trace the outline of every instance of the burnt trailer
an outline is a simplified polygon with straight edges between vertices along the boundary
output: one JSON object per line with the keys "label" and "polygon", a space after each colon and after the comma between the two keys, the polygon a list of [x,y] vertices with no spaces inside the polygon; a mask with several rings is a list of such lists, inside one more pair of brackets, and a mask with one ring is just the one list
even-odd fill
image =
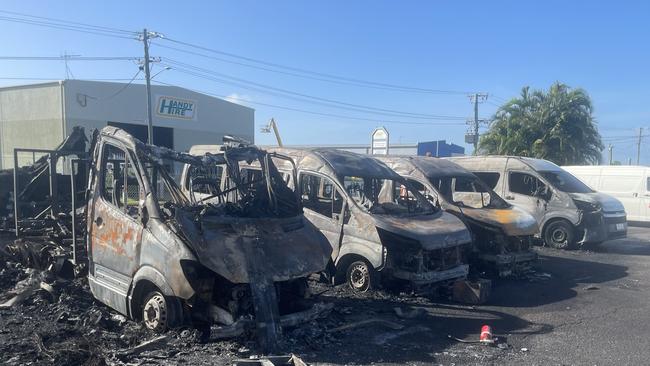
{"label": "burnt trailer", "polygon": [[[85,235],[85,247],[76,262],[87,269],[90,290],[96,299],[130,318],[143,321],[146,327],[157,332],[188,323],[209,325],[212,339],[236,336],[250,332],[256,332],[262,351],[272,351],[283,328],[315,319],[331,308],[329,304],[315,303],[309,298],[307,276],[325,270],[332,250],[321,232],[304,218],[299,197],[287,186],[268,153],[253,146],[231,141],[219,153],[196,156],[142,143],[121,129],[106,127],[93,133],[87,165],[89,173],[84,176],[85,200],[71,205],[85,217],[85,227],[76,226],[78,236]],[[172,176],[174,169],[185,165],[199,172],[218,170],[224,172],[222,189],[216,188],[205,199],[191,200],[182,192]],[[64,254],[77,253],[66,241],[54,242],[25,235],[27,241],[19,241],[9,246],[9,254],[32,259],[49,250]],[[245,180],[238,166],[243,161],[260,163],[259,180]]]}
{"label": "burnt trailer", "polygon": [[534,235],[538,229],[535,219],[528,213],[507,203],[474,174],[451,161],[430,157],[378,157],[384,162],[402,176],[432,203],[438,207],[461,218],[469,227],[473,235],[472,267],[489,271],[502,276],[521,273],[530,269],[537,260],[537,255],[532,249]]}
{"label": "burnt trailer", "polygon": [[[367,156],[331,149],[298,150],[281,148],[268,150],[290,159],[272,158],[290,187],[296,190],[300,197],[306,218],[326,235],[332,250],[330,263],[326,272],[334,284],[346,282],[356,291],[366,291],[383,283],[407,284],[420,290],[432,290],[465,278],[469,272],[464,253],[472,238],[466,227],[459,219],[432,206],[401,177],[381,162]],[[259,163],[249,163],[241,168],[249,179],[255,179],[261,169]],[[191,173],[181,180],[186,184],[191,180]],[[197,146],[197,150],[205,150],[206,146]],[[184,187],[189,191],[193,186],[189,184]]]}

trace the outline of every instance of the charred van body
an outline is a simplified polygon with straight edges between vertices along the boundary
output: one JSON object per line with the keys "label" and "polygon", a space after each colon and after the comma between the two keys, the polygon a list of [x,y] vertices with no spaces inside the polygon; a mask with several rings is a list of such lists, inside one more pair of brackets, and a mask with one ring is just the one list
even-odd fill
{"label": "charred van body", "polygon": [[[283,326],[316,317],[319,309],[300,306],[299,298],[306,294],[306,277],[325,268],[331,252],[326,240],[310,222],[304,219],[299,199],[286,185],[267,153],[252,146],[233,146],[218,153],[198,157],[142,143],[120,129],[107,126],[95,137],[87,199],[87,240],[90,289],[97,299],[126,315],[143,320],[148,329],[159,330],[179,325],[188,320],[214,323],[214,337],[237,335],[257,325],[258,337],[264,349],[271,349]],[[225,189],[216,188],[211,194],[198,200],[186,197],[169,173],[183,163],[201,173],[218,169],[225,171]],[[240,161],[258,161],[262,167],[260,180],[244,181],[239,170]]]}
{"label": "charred van body", "polygon": [[292,162],[276,162],[281,171],[290,172],[294,163],[298,170],[298,177],[285,176],[300,194],[306,218],[324,233],[332,248],[332,258],[330,272],[335,283],[347,282],[355,290],[364,291],[378,284],[380,279],[397,282],[405,282],[418,287],[434,287],[465,278],[469,270],[464,253],[471,240],[467,227],[457,218],[434,207],[420,194],[412,189],[406,181],[384,164],[370,157],[338,150],[328,149],[300,150],[296,149],[276,149],[272,151],[291,157]]}
{"label": "charred van body", "polygon": [[493,272],[503,276],[528,270],[537,261],[537,254],[531,250],[533,235],[538,231],[536,222],[532,216],[522,210],[508,204],[472,173],[450,161],[429,157],[380,157],[387,165],[405,178],[417,190],[438,207],[461,218],[471,229],[473,237],[473,266]]}

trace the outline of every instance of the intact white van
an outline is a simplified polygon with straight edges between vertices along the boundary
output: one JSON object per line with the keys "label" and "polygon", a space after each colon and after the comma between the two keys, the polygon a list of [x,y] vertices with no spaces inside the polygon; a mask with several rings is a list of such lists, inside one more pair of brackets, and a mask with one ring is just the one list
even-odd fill
{"label": "intact white van", "polygon": [[563,168],[581,180],[595,190],[612,196],[618,199],[624,205],[628,221],[643,222],[650,222],[650,167],[644,166],[565,166]]}

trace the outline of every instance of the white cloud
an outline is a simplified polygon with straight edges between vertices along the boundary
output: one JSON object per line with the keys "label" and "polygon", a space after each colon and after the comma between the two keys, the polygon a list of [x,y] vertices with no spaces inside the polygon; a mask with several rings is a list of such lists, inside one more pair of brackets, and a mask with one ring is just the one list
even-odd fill
{"label": "white cloud", "polygon": [[233,93],[224,98],[224,99],[230,102],[246,106],[248,106],[247,102],[251,100],[251,98],[247,95],[242,95],[235,93]]}

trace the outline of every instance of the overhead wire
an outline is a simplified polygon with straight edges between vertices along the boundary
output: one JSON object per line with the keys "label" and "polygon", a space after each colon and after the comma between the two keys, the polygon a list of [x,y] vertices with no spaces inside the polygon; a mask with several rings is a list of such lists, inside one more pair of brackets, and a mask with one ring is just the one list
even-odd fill
{"label": "overhead wire", "polygon": [[[166,64],[174,70],[200,77],[205,77],[211,80],[224,83],[235,84],[238,86],[266,93],[271,90],[274,95],[278,95],[284,97],[294,96],[299,98],[299,100],[341,109],[353,110],[359,112],[379,114],[386,114],[405,118],[424,119],[450,119],[465,120],[465,117],[455,116],[448,116],[409,112],[350,103],[327,98],[319,97],[275,87],[227,75],[167,58],[161,64]],[[225,80],[212,77],[213,75],[231,80],[231,82]]]}
{"label": "overhead wire", "polygon": [[167,37],[162,37],[159,39],[181,45],[233,58],[281,69],[288,70],[302,74],[315,75],[319,77],[367,85],[376,86],[398,90],[407,91],[412,91],[439,94],[471,94],[474,92],[467,91],[435,89],[407,86],[381,82],[372,81],[347,77],[314,71],[257,59],[219,50],[182,41]]}
{"label": "overhead wire", "polygon": [[67,56],[64,55],[60,56],[0,56],[0,60],[19,61],[58,61],[62,60],[66,61],[107,61],[122,60],[135,61],[141,59],[140,57],[124,57],[102,56],[94,56],[90,57],[80,56]]}
{"label": "overhead wire", "polygon": [[138,69],[138,70],[132,78],[116,92],[106,97],[97,97],[85,94],[83,94],[92,99],[100,101],[109,100],[113,98],[118,95],[124,91],[135,81],[137,77],[141,72],[142,70]]}
{"label": "overhead wire", "polygon": [[105,31],[109,31],[117,33],[121,32],[122,33],[130,34],[137,33],[132,31],[118,28],[94,25],[67,20],[53,18],[33,15],[23,13],[4,10],[0,10],[0,13],[22,16],[23,17],[45,20],[52,22],[56,22],[66,24],[85,27],[90,28],[101,29]]}
{"label": "overhead wire", "polygon": [[45,27],[55,29],[66,30],[89,34],[99,35],[104,36],[116,38],[128,39],[132,39],[138,34],[134,32],[133,36],[127,36],[121,33],[115,33],[107,31],[103,31],[99,29],[95,29],[82,27],[42,21],[35,20],[4,16],[0,16],[0,21],[6,21],[18,23],[27,24]]}
{"label": "overhead wire", "polygon": [[[260,105],[280,109],[315,115],[353,120],[364,121],[377,123],[378,122],[385,123],[411,125],[438,126],[463,126],[466,124],[462,122],[450,122],[446,123],[434,122],[416,122],[379,119],[375,118],[366,118],[354,116],[350,116],[330,113],[314,111],[291,107],[283,106],[267,103],[256,101],[245,100],[246,103]],[[189,90],[219,98],[228,99],[228,96],[220,95],[205,91],[195,89],[187,88]],[[177,85],[156,80],[152,80],[152,82],[169,86],[177,86]]]}
{"label": "overhead wire", "polygon": [[[435,120],[443,119],[450,120],[464,120],[465,117],[438,115],[395,110],[344,102],[337,100],[319,97],[274,87],[204,69],[185,63],[175,65],[174,70],[183,65],[181,72],[222,83],[238,84],[243,87],[268,93],[272,92],[286,98],[293,96],[292,99],[303,98],[302,100],[332,108],[346,109],[369,114],[397,116],[401,118]],[[170,38],[160,37],[161,39],[187,47],[193,48],[279,69],[288,70],[293,72],[274,70],[289,75],[306,77],[314,79],[330,79],[351,85],[406,91],[445,94],[466,94],[470,92],[462,91],[422,88],[371,81],[346,77],[293,67],[234,54]],[[0,10],[0,14],[8,14],[14,16],[0,16],[0,20],[79,32],[104,36],[128,39],[133,39],[140,34],[137,32],[116,28],[99,26],[83,23]],[[75,58],[65,56],[51,59],[63,60],[75,60]],[[259,66],[239,63],[243,66],[262,68]],[[136,79],[137,75],[129,81],[128,86]],[[182,52],[193,52],[188,50],[176,49]],[[213,76],[218,76],[229,80],[218,79]],[[46,79],[44,78],[33,78],[31,80]],[[37,60],[33,56],[31,60]],[[8,55],[6,59],[11,59]]]}
{"label": "overhead wire", "polygon": [[315,80],[335,84],[369,88],[373,89],[417,93],[426,93],[430,94],[434,91],[424,90],[411,90],[375,85],[364,84],[359,82],[325,78],[308,74],[304,74],[288,71],[278,70],[267,67],[250,64],[243,62],[213,56],[202,53],[165,45],[159,42],[154,42],[150,42],[157,47],[174,50],[180,52],[202,57],[208,59],[236,65],[259,70],[306,79]]}

